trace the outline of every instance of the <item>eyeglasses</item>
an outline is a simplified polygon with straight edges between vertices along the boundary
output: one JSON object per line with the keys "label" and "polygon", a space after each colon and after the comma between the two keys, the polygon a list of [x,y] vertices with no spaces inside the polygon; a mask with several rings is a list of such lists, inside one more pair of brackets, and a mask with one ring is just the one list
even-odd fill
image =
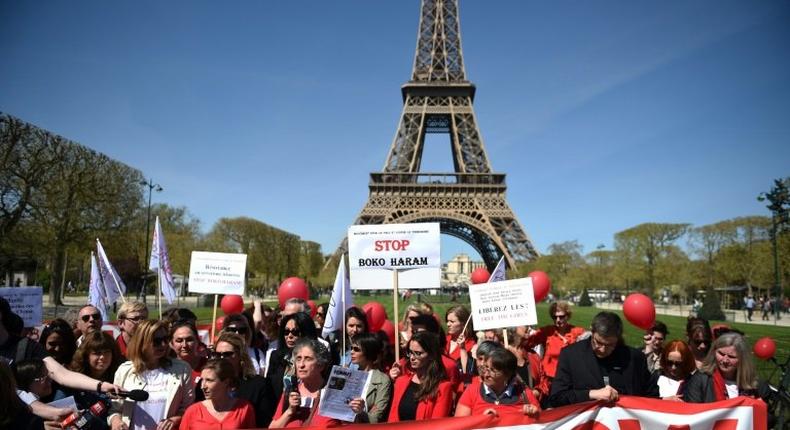
{"label": "eyeglasses", "polygon": [[407,350],[406,353],[407,356],[412,357],[412,356],[418,358],[422,357],[428,354],[424,351],[419,351]]}
{"label": "eyeglasses", "polygon": [[568,318],[568,315],[566,314],[555,314],[554,316],[553,314],[553,319],[559,319],[563,320]]}
{"label": "eyeglasses", "polygon": [[156,345],[167,344],[168,340],[168,337],[166,336],[157,336],[159,337],[154,337],[152,340],[153,344]]}
{"label": "eyeglasses", "polygon": [[134,317],[124,317],[123,319],[128,321],[132,321],[133,323],[137,323],[145,319],[145,317],[141,315],[138,315]]}
{"label": "eyeglasses", "polygon": [[493,368],[486,365],[483,365],[479,367],[479,374],[490,373],[494,376],[500,375],[503,374],[503,370],[493,369]]}
{"label": "eyeglasses", "polygon": [[225,351],[223,352],[213,352],[211,355],[212,358],[217,359],[225,359],[232,358],[236,355],[235,351]]}
{"label": "eyeglasses", "polygon": [[617,341],[616,341],[612,343],[606,343],[601,341],[597,339],[595,335],[593,335],[591,339],[593,348],[598,349],[609,350],[613,350],[617,345]]}
{"label": "eyeglasses", "polygon": [[94,314],[90,314],[84,315],[80,318],[84,322],[88,322],[92,319],[98,321],[102,321],[101,314],[97,313]]}
{"label": "eyeglasses", "polygon": [[292,336],[297,337],[301,336],[301,331],[298,329],[283,329],[284,338],[290,335],[294,335]]}
{"label": "eyeglasses", "polygon": [[238,334],[242,334],[243,335],[248,333],[249,331],[247,327],[241,326],[230,326],[226,328],[227,331],[234,332]]}
{"label": "eyeglasses", "polygon": [[671,368],[675,367],[680,368],[684,363],[681,361],[666,360],[666,365]]}
{"label": "eyeglasses", "polygon": [[49,373],[46,374],[37,378],[34,378],[33,381],[36,382],[40,383],[44,382],[49,379],[50,379],[50,377]]}
{"label": "eyeglasses", "polygon": [[352,346],[351,349],[354,352],[360,352],[363,350],[358,346]]}

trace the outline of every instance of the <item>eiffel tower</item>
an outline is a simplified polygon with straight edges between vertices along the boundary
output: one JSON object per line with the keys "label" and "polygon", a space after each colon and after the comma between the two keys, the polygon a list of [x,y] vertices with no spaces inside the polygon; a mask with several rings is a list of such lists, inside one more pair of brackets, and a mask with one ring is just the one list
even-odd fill
{"label": "eiffel tower", "polygon": [[[458,8],[458,0],[422,0],[418,39],[411,80],[402,86],[403,108],[398,128],[382,171],[371,173],[368,199],[354,224],[378,224],[424,222],[439,222],[443,233],[462,239],[479,252],[490,271],[504,254],[508,266],[535,258],[539,255],[506,200],[505,173],[493,173],[478,127],[473,107],[475,86],[467,80],[462,55]],[[441,133],[449,135],[455,172],[450,173],[423,173],[420,168],[426,133]],[[344,239],[336,255],[347,250],[347,240]]]}

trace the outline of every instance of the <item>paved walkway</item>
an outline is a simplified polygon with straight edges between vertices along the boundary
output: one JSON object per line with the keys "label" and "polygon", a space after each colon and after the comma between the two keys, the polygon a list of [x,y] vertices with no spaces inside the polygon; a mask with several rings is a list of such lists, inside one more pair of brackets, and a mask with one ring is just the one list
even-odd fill
{"label": "paved walkway", "polygon": [[[761,320],[761,312],[755,311],[752,317],[752,321],[746,321],[746,310],[724,310],[727,321],[746,324],[762,325],[783,326],[790,327],[790,315],[786,314],[782,315],[781,319],[775,320],[772,314],[770,321]],[[656,308],[656,315],[666,315],[688,317],[691,310],[691,306],[670,306],[658,305]],[[622,303],[596,303],[596,307],[603,309],[607,309],[622,310]]]}

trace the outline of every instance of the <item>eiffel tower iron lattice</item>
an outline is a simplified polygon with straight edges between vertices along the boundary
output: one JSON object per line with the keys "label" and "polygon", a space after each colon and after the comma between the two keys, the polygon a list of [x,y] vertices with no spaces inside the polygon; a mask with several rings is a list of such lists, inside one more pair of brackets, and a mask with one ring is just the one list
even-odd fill
{"label": "eiffel tower iron lattice", "polygon": [[[399,124],[382,172],[371,173],[368,199],[354,224],[378,224],[424,222],[439,222],[443,233],[462,239],[479,252],[490,271],[504,254],[508,266],[535,258],[539,255],[506,200],[505,174],[493,173],[478,127],[473,107],[475,87],[466,77],[461,46],[458,0],[422,0],[418,39],[411,80],[402,86],[403,109]],[[420,168],[426,133],[449,133],[454,169],[453,173],[423,173]],[[336,256],[347,251],[347,240],[343,239]]]}

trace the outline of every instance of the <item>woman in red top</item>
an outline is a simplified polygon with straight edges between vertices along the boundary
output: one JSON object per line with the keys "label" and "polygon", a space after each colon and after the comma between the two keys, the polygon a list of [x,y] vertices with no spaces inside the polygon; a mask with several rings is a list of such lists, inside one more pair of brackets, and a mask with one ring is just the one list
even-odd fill
{"label": "woman in red top", "polygon": [[410,375],[401,375],[395,380],[393,398],[388,422],[395,422],[439,418],[449,416],[452,406],[453,396],[453,385],[447,378],[441,362],[441,350],[439,338],[435,333],[425,331],[414,334],[408,344],[407,354],[409,358],[409,364],[414,373]]}
{"label": "woman in red top", "polygon": [[[458,305],[448,309],[446,313],[447,335],[444,352],[452,359],[457,361],[462,358],[461,350],[470,351],[476,342],[473,330],[471,325],[466,324],[471,312],[463,305]],[[461,362],[461,369],[467,368],[467,362]]]}
{"label": "woman in red top", "polygon": [[237,382],[233,366],[225,360],[217,359],[211,359],[205,365],[201,373],[202,387],[206,400],[196,403],[188,407],[182,418],[179,428],[181,430],[211,430],[248,429],[256,427],[255,415],[253,407],[248,401],[238,398],[231,397],[230,390],[235,387]]}
{"label": "woman in red top", "polygon": [[557,302],[550,304],[549,313],[555,325],[542,327],[533,333],[529,338],[529,347],[532,348],[539,345],[543,347],[543,355],[542,364],[543,370],[547,377],[553,379],[555,375],[560,353],[563,348],[575,342],[585,331],[583,328],[574,326],[569,323],[572,314],[570,309],[570,305],[566,302]]}
{"label": "woman in red top", "polygon": [[526,415],[530,417],[536,417],[540,410],[539,403],[528,386],[516,375],[517,358],[512,352],[504,348],[496,348],[489,353],[485,365],[480,367],[480,372],[482,380],[480,384],[470,384],[459,399],[455,414],[456,417],[485,414],[498,415]]}

